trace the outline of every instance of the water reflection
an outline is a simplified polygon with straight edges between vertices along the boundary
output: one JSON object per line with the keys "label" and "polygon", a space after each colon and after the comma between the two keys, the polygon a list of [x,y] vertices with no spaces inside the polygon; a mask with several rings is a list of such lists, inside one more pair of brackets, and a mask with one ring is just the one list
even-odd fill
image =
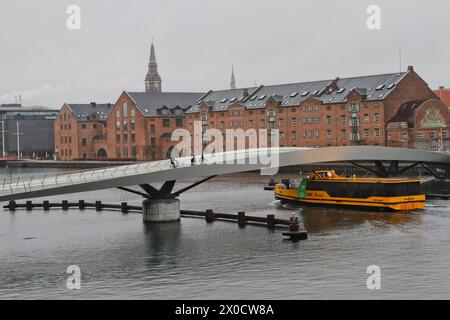
{"label": "water reflection", "polygon": [[403,229],[422,225],[423,211],[405,212],[382,212],[360,211],[341,209],[314,207],[304,207],[292,204],[286,205],[282,205],[279,201],[275,201],[274,205],[279,208],[289,210],[300,218],[309,233],[319,233],[332,231],[342,229],[350,229],[368,223],[375,226],[381,231],[385,230],[393,226]]}
{"label": "water reflection", "polygon": [[177,263],[176,259],[180,246],[182,230],[181,232],[182,225],[179,223],[166,223],[162,224],[148,223],[143,223],[144,247],[147,259],[145,261],[146,265],[152,267],[162,265],[170,265],[175,266]]}

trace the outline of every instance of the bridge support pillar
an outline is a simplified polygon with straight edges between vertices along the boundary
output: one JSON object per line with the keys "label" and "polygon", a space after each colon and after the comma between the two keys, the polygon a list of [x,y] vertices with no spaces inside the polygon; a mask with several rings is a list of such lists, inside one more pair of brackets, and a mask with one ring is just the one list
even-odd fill
{"label": "bridge support pillar", "polygon": [[150,223],[158,223],[175,222],[180,221],[180,200],[175,198],[170,198],[166,199],[145,199],[142,204],[143,221]]}

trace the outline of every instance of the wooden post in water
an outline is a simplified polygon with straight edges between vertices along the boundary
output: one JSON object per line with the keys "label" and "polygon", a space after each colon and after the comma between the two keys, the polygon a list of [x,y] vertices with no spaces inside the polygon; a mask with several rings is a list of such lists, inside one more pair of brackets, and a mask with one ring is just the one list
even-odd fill
{"label": "wooden post in water", "polygon": [[246,223],[245,212],[238,212],[238,223],[240,227],[244,227]]}
{"label": "wooden post in water", "polygon": [[43,201],[43,207],[44,211],[48,211],[50,209],[50,205],[48,200],[44,200],[46,201]]}
{"label": "wooden post in water", "polygon": [[208,223],[212,223],[215,219],[215,215],[212,209],[207,209],[206,212],[206,216],[205,216],[207,224]]}
{"label": "wooden post in water", "polygon": [[31,211],[33,208],[32,201],[26,201],[26,209],[27,211]]}
{"label": "wooden post in water", "polygon": [[127,202],[122,202],[121,205],[121,210],[123,214],[127,214],[128,212],[128,206]]}
{"label": "wooden post in water", "polygon": [[102,211],[102,202],[100,201],[96,201],[95,203],[95,207],[96,211]]}
{"label": "wooden post in water", "polygon": [[274,229],[275,227],[275,216],[273,214],[269,214],[268,216],[267,214],[267,227],[270,229]]}
{"label": "wooden post in water", "polygon": [[12,201],[9,201],[9,210],[11,211],[15,211],[16,209],[16,202],[14,200],[10,200]]}
{"label": "wooden post in water", "polygon": [[79,201],[78,205],[80,210],[86,209],[85,208],[85,201],[83,200],[79,200]]}
{"label": "wooden post in water", "polygon": [[63,200],[61,204],[62,205],[62,209],[65,211],[68,210],[68,202],[67,200]]}

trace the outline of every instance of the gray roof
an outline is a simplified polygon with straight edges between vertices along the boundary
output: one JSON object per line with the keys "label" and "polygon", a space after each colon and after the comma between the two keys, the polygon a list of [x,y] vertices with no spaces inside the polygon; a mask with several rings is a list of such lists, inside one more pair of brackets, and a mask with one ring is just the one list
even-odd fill
{"label": "gray roof", "polygon": [[[395,87],[403,78],[407,73],[402,73],[397,73],[336,79],[277,85],[264,86],[229,90],[215,91],[211,91],[195,106],[188,111],[190,113],[199,111],[199,106],[203,101],[208,103],[211,111],[221,111],[225,110],[232,104],[236,102],[241,103],[247,109],[260,108],[264,108],[267,100],[272,96],[283,106],[297,106],[303,101],[309,98],[314,98],[320,100],[323,104],[345,103],[347,100],[347,96],[352,90],[356,90],[359,94],[364,95],[366,101],[376,101],[385,99],[389,93],[393,91]],[[249,93],[249,97],[243,99],[243,93],[245,89]],[[333,87],[330,92],[330,87]]]}
{"label": "gray roof", "polygon": [[164,115],[163,109],[167,109],[168,114],[174,114],[174,110],[178,109],[183,112],[195,105],[200,98],[205,94],[203,93],[168,92],[126,92],[136,105],[137,107],[144,116]]}
{"label": "gray roof", "polygon": [[101,104],[95,103],[85,104],[81,104],[65,103],[73,112],[75,116],[78,121],[87,121],[89,115],[95,112],[99,115],[99,120],[106,121],[107,117],[113,108],[115,104],[107,103]]}

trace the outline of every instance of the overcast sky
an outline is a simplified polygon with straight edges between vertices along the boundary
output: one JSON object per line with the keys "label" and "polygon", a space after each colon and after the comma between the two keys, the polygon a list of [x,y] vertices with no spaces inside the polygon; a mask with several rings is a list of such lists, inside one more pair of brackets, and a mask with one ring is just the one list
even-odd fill
{"label": "overcast sky", "polygon": [[[122,90],[143,91],[151,40],[154,38],[159,71],[163,81],[163,91],[190,91],[203,92],[209,89],[225,89],[229,87],[231,65],[234,63],[238,87],[266,84],[265,85],[394,72],[399,71],[399,48],[402,48],[403,71],[410,64],[434,89],[440,85],[450,86],[450,1],[442,0],[255,0],[133,0],[121,1],[99,0],[39,0],[1,0],[0,8],[0,103],[12,103],[16,95],[21,94],[23,105],[44,105],[58,109],[64,102],[83,103],[92,101],[103,102],[115,102]],[[369,16],[365,11],[369,5],[378,5],[381,9],[381,30],[369,30],[365,24]],[[81,8],[81,30],[69,30],[66,25],[68,17],[66,10],[73,3]]]}

